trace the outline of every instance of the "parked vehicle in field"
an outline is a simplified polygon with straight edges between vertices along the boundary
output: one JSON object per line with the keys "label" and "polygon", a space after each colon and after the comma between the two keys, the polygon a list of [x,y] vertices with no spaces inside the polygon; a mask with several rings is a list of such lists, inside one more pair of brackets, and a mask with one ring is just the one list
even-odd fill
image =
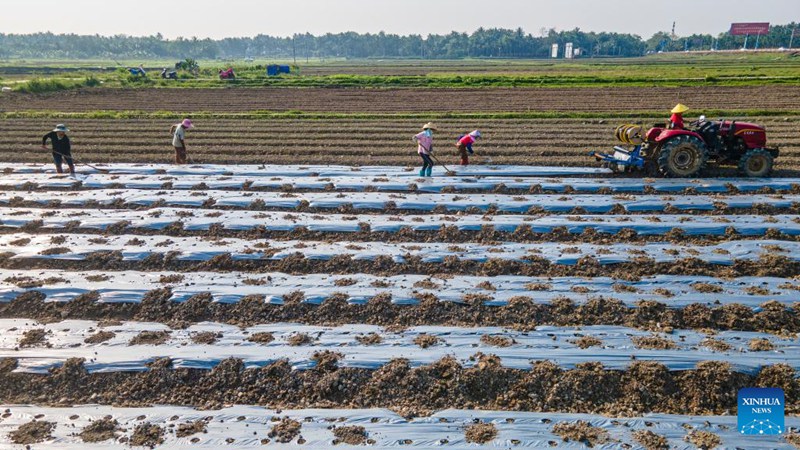
{"label": "parked vehicle in field", "polygon": [[615,146],[614,153],[590,152],[596,159],[615,172],[631,172],[637,170],[668,177],[696,177],[710,161],[719,164],[736,165],[740,173],[749,177],[765,177],[771,173],[775,159],[779,153],[778,148],[771,148],[767,146],[766,128],[756,124],[723,119],[711,121],[702,116],[698,120],[691,123],[689,128],[670,128],[663,124],[656,124],[644,133],[641,125],[622,125],[615,130],[615,137],[629,147]]}
{"label": "parked vehicle in field", "polygon": [[219,73],[219,78],[222,80],[234,80],[236,77],[233,68],[229,68],[226,70],[220,70]]}
{"label": "parked vehicle in field", "polygon": [[172,79],[177,80],[178,78],[177,71],[168,71],[168,69],[164,67],[161,73],[161,78],[164,79]]}
{"label": "parked vehicle in field", "polygon": [[137,68],[129,68],[128,71],[131,75],[131,76],[138,77],[146,77],[146,72],[142,65],[141,65]]}

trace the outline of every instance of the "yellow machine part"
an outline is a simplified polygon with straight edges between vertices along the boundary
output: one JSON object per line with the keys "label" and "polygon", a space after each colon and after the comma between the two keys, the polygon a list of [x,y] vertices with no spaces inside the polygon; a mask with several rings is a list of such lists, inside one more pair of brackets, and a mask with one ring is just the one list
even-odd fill
{"label": "yellow machine part", "polygon": [[616,128],[614,134],[617,140],[626,144],[633,145],[639,145],[643,143],[643,139],[642,135],[643,129],[641,125],[625,124]]}

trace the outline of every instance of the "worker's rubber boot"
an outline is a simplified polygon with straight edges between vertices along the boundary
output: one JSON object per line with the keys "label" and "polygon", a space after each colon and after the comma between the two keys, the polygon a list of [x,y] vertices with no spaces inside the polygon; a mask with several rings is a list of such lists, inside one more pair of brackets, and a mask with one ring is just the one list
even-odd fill
{"label": "worker's rubber boot", "polygon": [[425,175],[425,170],[426,172],[425,168],[421,168],[423,169],[420,169],[419,174],[420,177],[424,177]]}
{"label": "worker's rubber boot", "polygon": [[425,172],[425,176],[430,177],[432,176],[432,167],[428,167]]}

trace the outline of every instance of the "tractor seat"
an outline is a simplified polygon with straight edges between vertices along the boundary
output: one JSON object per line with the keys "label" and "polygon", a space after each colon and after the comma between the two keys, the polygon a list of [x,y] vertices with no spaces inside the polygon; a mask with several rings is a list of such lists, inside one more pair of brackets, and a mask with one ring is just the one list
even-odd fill
{"label": "tractor seat", "polygon": [[725,141],[729,143],[729,144],[734,142],[736,138],[735,134],[736,130],[736,121],[732,121],[727,131],[726,137]]}

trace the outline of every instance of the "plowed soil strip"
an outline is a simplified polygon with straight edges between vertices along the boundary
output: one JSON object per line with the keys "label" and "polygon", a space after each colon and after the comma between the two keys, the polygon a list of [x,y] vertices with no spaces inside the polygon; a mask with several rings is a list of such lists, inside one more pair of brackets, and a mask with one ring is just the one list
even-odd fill
{"label": "plowed soil strip", "polygon": [[578,235],[588,233],[619,236],[621,232],[643,237],[675,235],[696,236],[718,236],[739,235],[760,237],[770,235],[800,236],[800,220],[797,215],[773,215],[769,216],[739,215],[724,217],[666,214],[651,217],[636,215],[590,215],[568,216],[490,215],[364,215],[237,211],[202,212],[179,208],[162,208],[146,212],[123,210],[54,210],[5,208],[0,229],[10,232],[40,229],[55,232],[98,232],[152,234],[213,235],[234,237],[237,233],[254,233],[269,237],[307,237],[316,236],[353,240],[381,240],[393,235],[395,239],[417,238],[415,234],[434,234],[443,242],[461,242],[478,240],[495,240],[524,241],[544,234],[559,233]]}
{"label": "plowed soil strip", "polygon": [[[418,173],[411,167],[383,166],[364,166],[360,167],[329,165],[215,165],[211,164],[197,165],[132,164],[115,164],[111,165],[97,165],[100,169],[107,170],[109,174],[168,175],[178,176],[185,175],[214,175],[260,177],[290,176],[297,177],[319,177],[360,176],[393,176],[418,177]],[[533,177],[609,174],[610,170],[595,167],[571,168],[544,166],[472,165],[474,166],[455,166],[450,169],[457,175],[474,177],[483,176]],[[0,171],[10,174],[46,173],[54,171],[52,165],[38,165],[0,164]],[[85,172],[98,173],[95,169],[85,168]]]}
{"label": "plowed soil strip", "polygon": [[800,193],[800,178],[757,179],[744,178],[722,179],[579,178],[462,177],[439,177],[410,179],[406,177],[358,176],[312,177],[279,176],[271,177],[208,175],[110,175],[94,174],[80,175],[77,179],[63,175],[45,174],[6,174],[0,180],[0,189],[29,191],[34,190],[79,190],[115,189],[160,190],[216,190],[301,192],[330,191],[361,192],[368,191],[445,193],[451,190],[455,192],[507,192],[517,194],[540,193],[623,194],[662,193],[691,195],[696,194],[777,193]]}
{"label": "plowed soil strip", "polygon": [[[189,135],[189,155],[193,163],[264,164],[302,164],[419,166],[420,160],[410,138],[429,117],[422,120],[391,117],[360,118],[346,117],[264,119],[256,117],[233,119],[203,118],[193,115],[198,126]],[[665,115],[656,119],[638,117],[597,119],[515,119],[509,118],[436,120],[440,130],[436,138],[437,157],[451,170],[460,163],[453,142],[468,130],[479,129],[485,134],[470,160],[472,164],[509,164],[597,168],[597,162],[587,155],[587,150],[611,150],[617,143],[613,137],[614,127],[624,123],[642,123],[646,126],[666,120],[669,105],[665,110]],[[167,130],[173,118],[69,119],[75,152],[84,161],[92,163],[172,162],[174,152]],[[39,147],[43,131],[66,119],[56,113],[50,119],[46,114],[40,119],[0,119],[0,160],[10,163],[42,163],[51,161],[50,155]],[[780,147],[781,153],[776,162],[774,176],[798,176],[797,164],[800,159],[800,138],[796,137],[797,116],[781,117],[729,117],[767,127],[770,147]],[[737,176],[736,167],[728,164],[720,168],[710,166],[703,176]],[[445,175],[445,169],[436,166],[435,176]],[[126,136],[123,143],[118,136]]]}
{"label": "plowed soil strip", "polygon": [[[78,406],[70,408],[11,406],[8,417],[0,424],[0,443],[11,444],[6,435],[35,417],[59,424],[52,433],[59,448],[76,449],[104,448],[111,444],[124,445],[131,437],[136,426],[146,422],[161,424],[167,429],[163,446],[180,448],[215,447],[221,442],[232,448],[277,443],[275,435],[269,435],[273,428],[281,419],[288,418],[301,424],[298,435],[292,436],[291,443],[302,438],[304,448],[327,449],[335,445],[334,429],[349,426],[362,426],[371,445],[389,447],[402,444],[412,448],[427,447],[432,443],[444,446],[468,446],[464,432],[475,421],[494,425],[498,434],[488,445],[513,441],[523,448],[551,449],[554,444],[564,449],[583,449],[586,444],[574,441],[566,442],[551,430],[555,424],[582,421],[607,432],[611,441],[620,445],[638,446],[634,432],[650,430],[664,437],[670,448],[682,449],[689,448],[684,440],[689,432],[683,425],[691,424],[693,429],[715,433],[725,448],[739,446],[754,450],[772,450],[780,441],[780,437],[749,436],[738,433],[735,416],[704,416],[705,424],[698,424],[695,417],[675,415],[649,414],[638,417],[618,418],[582,414],[506,412],[500,411],[448,410],[430,416],[410,419],[383,409],[315,409],[278,411],[254,406],[234,406],[212,411],[202,411],[176,406],[161,406],[145,408],[124,408],[104,406]],[[118,422],[120,430],[107,441],[92,443],[83,441],[74,431],[83,429],[99,418],[108,416]],[[206,431],[181,438],[174,433],[182,424],[199,422],[206,424]],[[800,425],[800,418],[786,417],[786,425],[797,429]]]}
{"label": "plowed soil strip", "polygon": [[530,111],[532,107],[545,111],[581,111],[618,112],[621,104],[626,111],[647,110],[669,110],[678,98],[686,104],[702,105],[709,109],[752,109],[754,104],[763,109],[800,109],[794,86],[773,85],[758,87],[701,87],[657,88],[649,87],[528,89],[524,88],[456,89],[353,89],[301,88],[187,89],[95,89],[34,95],[13,93],[3,93],[4,109],[11,111],[50,111],[56,109],[63,112],[105,110],[169,111],[194,113],[202,111],[219,112],[273,111],[368,112],[376,113],[473,111],[522,112]]}
{"label": "plowed soil strip", "polygon": [[[3,404],[94,404],[122,406],[150,406],[155,404],[219,408],[227,404],[258,404],[273,408],[298,408],[300,403],[312,408],[390,408],[411,417],[449,408],[461,408],[534,412],[545,411],[643,414],[647,412],[682,414],[727,414],[736,407],[736,392],[746,386],[779,385],[788,391],[796,389],[795,369],[786,365],[763,366],[756,374],[736,372],[727,362],[709,361],[699,363],[695,369],[674,372],[658,362],[634,361],[623,371],[606,369],[601,363],[585,363],[567,371],[548,361],[536,361],[527,369],[504,368],[495,356],[481,355],[473,367],[465,368],[453,357],[445,357],[429,365],[412,367],[406,359],[394,360],[378,369],[339,367],[340,356],[330,351],[315,355],[313,369],[294,369],[287,360],[280,360],[261,367],[246,368],[241,359],[224,359],[210,370],[173,368],[173,360],[165,358],[152,361],[147,372],[88,373],[82,359],[70,359],[47,375],[7,372],[15,367],[16,360],[4,359],[0,399]],[[795,405],[789,398],[786,405]]]}
{"label": "plowed soil strip", "polygon": [[17,234],[0,235],[0,253],[8,260],[18,259],[69,260],[92,262],[88,255],[105,253],[108,260],[144,262],[152,255],[168,256],[173,261],[205,262],[220,257],[234,261],[305,259],[312,261],[328,261],[345,258],[352,262],[363,261],[371,262],[388,259],[390,263],[443,263],[450,259],[484,263],[493,260],[541,262],[563,265],[575,265],[588,259],[595,260],[600,265],[649,260],[657,263],[670,263],[685,259],[695,259],[706,263],[720,265],[733,265],[735,261],[784,258],[788,261],[800,261],[800,245],[796,242],[773,240],[744,240],[724,242],[711,245],[684,245],[665,243],[650,243],[642,245],[632,245],[621,243],[597,245],[583,243],[576,245],[553,243],[507,243],[450,245],[446,243],[428,242],[393,243],[379,242],[358,242],[272,241],[264,239],[213,239],[197,237],[142,236],[131,235],[101,236],[81,234]]}
{"label": "plowed soil strip", "polygon": [[170,189],[188,190],[211,189],[223,190],[308,192],[333,190],[362,192],[371,190],[395,192],[444,192],[448,190],[459,192],[473,192],[505,190],[520,193],[539,191],[546,193],[642,193],[646,192],[675,193],[726,194],[773,191],[780,192],[797,192],[800,185],[800,179],[785,178],[779,179],[710,179],[700,180],[611,178],[600,179],[578,178],[534,178],[528,179],[505,177],[462,178],[450,177],[418,179],[374,177],[308,177],[304,179],[293,177],[258,177],[185,175],[179,176],[159,175],[118,175],[106,176],[94,174],[81,176],[77,179],[60,175],[32,174],[18,175],[10,174],[0,179],[0,189],[47,190],[126,189],[153,190]]}
{"label": "plowed soil strip", "polygon": [[478,194],[467,195],[445,194],[329,193],[267,193],[263,192],[245,193],[214,190],[188,192],[179,190],[147,191],[122,189],[69,192],[28,192],[0,191],[0,206],[35,208],[98,208],[133,209],[167,207],[200,208],[207,210],[234,210],[333,212],[385,212],[405,213],[458,212],[502,214],[563,213],[605,214],[610,213],[709,212],[746,213],[758,209],[772,213],[800,211],[800,195],[672,196],[641,195],[611,196],[581,195],[577,196]]}
{"label": "plowed soil strip", "polygon": [[172,289],[164,288],[148,292],[140,303],[101,303],[98,291],[82,295],[70,302],[48,302],[46,296],[36,291],[21,294],[9,303],[0,303],[0,317],[33,319],[49,323],[67,318],[111,321],[132,320],[157,322],[180,328],[196,323],[213,321],[244,326],[290,321],[318,325],[357,323],[404,328],[410,326],[426,325],[473,326],[504,326],[525,331],[542,324],[561,326],[607,325],[622,325],[661,332],[669,332],[676,328],[755,331],[784,334],[800,332],[797,303],[787,306],[773,300],[765,301],[757,309],[736,303],[708,306],[702,303],[691,303],[682,308],[670,308],[667,301],[639,301],[632,307],[613,297],[593,297],[578,305],[568,296],[557,297],[548,303],[535,302],[532,296],[515,296],[504,306],[490,306],[491,296],[471,293],[464,303],[441,301],[431,293],[420,293],[415,304],[400,305],[393,303],[388,296],[375,296],[363,304],[350,304],[342,295],[335,295],[318,305],[300,302],[301,296],[288,295],[284,305],[270,304],[263,295],[250,295],[235,303],[217,303],[209,293],[199,294],[182,303],[172,302]]}
{"label": "plowed soil strip", "polygon": [[432,296],[441,301],[469,304],[478,302],[488,306],[506,306],[525,296],[533,303],[546,304],[558,299],[568,299],[580,305],[596,297],[614,298],[631,307],[642,301],[660,302],[672,308],[681,308],[693,304],[701,304],[711,307],[736,303],[754,308],[770,300],[789,306],[796,301],[800,283],[788,278],[749,277],[722,279],[713,277],[661,275],[632,280],[622,280],[605,277],[582,278],[576,277],[539,277],[499,276],[495,277],[403,275],[385,277],[361,274],[343,275],[314,274],[301,276],[274,272],[263,273],[167,272],[123,272],[38,270],[22,271],[0,270],[0,302],[8,302],[27,292],[41,292],[48,302],[68,302],[78,298],[96,295],[99,303],[139,303],[152,291],[163,288],[171,289],[170,301],[181,303],[198,296],[209,296],[214,303],[231,304],[251,296],[262,296],[267,303],[278,305],[301,302],[318,305],[330,299],[345,300],[350,304],[366,304],[373,298],[388,298],[395,305],[419,305],[423,300]]}
{"label": "plowed soil strip", "polygon": [[[507,332],[499,328],[419,327],[404,330],[400,333],[387,333],[377,326],[349,325],[332,328],[284,324],[251,327],[243,330],[237,326],[206,323],[179,330],[172,330],[164,325],[129,321],[120,325],[103,327],[101,331],[113,333],[113,337],[98,344],[85,343],[95,332],[96,322],[68,321],[44,325],[35,324],[26,319],[0,319],[0,358],[17,358],[17,372],[46,373],[70,358],[82,358],[89,373],[146,370],[149,362],[165,355],[172,357],[174,368],[211,369],[224,359],[235,358],[242,360],[246,367],[261,367],[278,360],[288,360],[294,368],[313,368],[317,363],[313,356],[328,350],[341,354],[338,365],[344,367],[378,369],[395,359],[406,358],[412,367],[435,363],[444,353],[455,358],[465,367],[472,367],[479,363],[478,353],[496,355],[501,366],[524,371],[531,368],[531,361],[546,359],[566,369],[572,369],[583,363],[597,361],[597,351],[601,351],[603,364],[608,369],[624,370],[632,361],[657,361],[672,371],[692,370],[700,361],[727,361],[736,372],[756,374],[763,365],[785,364],[800,369],[800,349],[792,338],[780,338],[762,333],[737,331],[714,334],[712,339],[695,331],[675,330],[667,336],[623,327],[599,326],[580,328],[541,327],[525,332]],[[35,330],[44,330],[45,337],[41,343],[21,345],[25,336]],[[774,350],[751,352],[747,344],[753,340],[766,340]],[[163,343],[139,342],[143,333],[164,334]],[[217,340],[212,344],[194,342],[193,336],[211,332]],[[270,334],[274,340],[267,342],[252,341],[251,336],[264,333]],[[380,343],[362,343],[356,337],[379,336]],[[294,337],[308,335],[308,343],[293,346]],[[584,348],[579,344],[591,340],[600,341],[598,345]],[[716,351],[704,346],[705,339],[713,340]],[[659,347],[644,346],[643,340],[652,339]],[[422,337],[430,340],[432,345],[420,345]]]}

